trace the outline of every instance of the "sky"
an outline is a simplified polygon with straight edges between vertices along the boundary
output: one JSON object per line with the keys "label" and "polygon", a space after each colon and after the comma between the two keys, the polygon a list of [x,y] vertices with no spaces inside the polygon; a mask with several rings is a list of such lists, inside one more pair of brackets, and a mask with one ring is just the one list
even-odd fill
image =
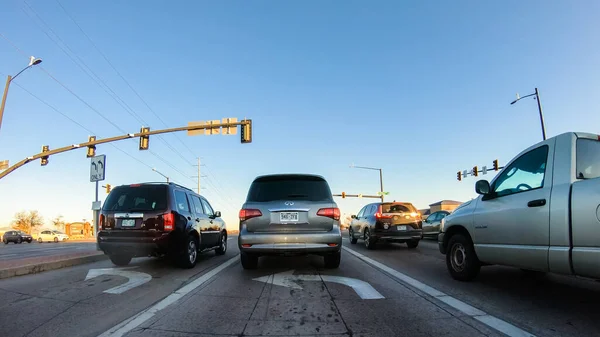
{"label": "sky", "polygon": [[[40,152],[43,144],[55,148],[86,141],[91,134],[101,138],[139,131],[141,126],[149,126],[152,130],[186,125],[190,122],[232,117],[253,120],[253,143],[241,145],[239,135],[187,136],[186,132],[150,137],[150,150],[138,151],[138,139],[97,146],[97,153],[107,155],[105,184],[115,185],[164,180],[152,167],[184,186],[196,188],[197,158],[201,157],[202,193],[219,210],[230,228],[238,228],[237,215],[255,176],[271,173],[313,173],[325,176],[334,193],[375,194],[379,189],[378,171],[349,168],[354,165],[382,168],[386,200],[410,201],[419,209],[444,199],[466,201],[474,197],[474,176],[457,182],[456,172],[499,159],[501,165],[542,138],[536,101],[529,98],[510,106],[517,92],[524,96],[539,88],[548,137],[571,131],[600,133],[599,101],[600,3],[596,1],[412,1],[145,1],[5,0],[0,15],[0,76],[14,75],[28,64],[30,55],[44,59],[42,63],[24,72],[11,83],[0,133],[0,157],[13,163]],[[89,182],[90,161],[84,148],[50,157],[47,167],[33,161],[0,180],[0,227],[9,224],[19,210],[38,210],[47,221],[61,214],[67,222],[90,220],[96,184]],[[369,199],[336,199],[343,215],[355,214]],[[100,200],[107,196],[101,187]]]}

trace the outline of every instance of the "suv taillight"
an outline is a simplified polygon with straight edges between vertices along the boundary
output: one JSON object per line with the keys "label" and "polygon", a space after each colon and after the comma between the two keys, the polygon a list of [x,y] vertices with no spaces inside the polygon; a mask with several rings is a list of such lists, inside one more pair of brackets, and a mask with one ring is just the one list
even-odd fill
{"label": "suv taillight", "polygon": [[163,219],[164,231],[170,231],[174,230],[175,226],[175,220],[174,215],[173,213],[163,214]]}
{"label": "suv taillight", "polygon": [[104,226],[105,218],[106,217],[102,214],[100,214],[99,219],[98,227],[98,231],[102,230]]}
{"label": "suv taillight", "polygon": [[382,210],[382,205],[379,205],[378,208],[377,213],[376,211],[375,216],[377,220],[382,219],[391,219],[392,217],[393,216],[383,215]]}
{"label": "suv taillight", "polygon": [[335,220],[339,220],[340,218],[340,212],[339,208],[323,208],[318,210],[317,215],[331,218]]}
{"label": "suv taillight", "polygon": [[249,219],[252,218],[262,216],[262,212],[260,210],[256,209],[241,209],[239,213],[239,217],[240,221],[244,221]]}

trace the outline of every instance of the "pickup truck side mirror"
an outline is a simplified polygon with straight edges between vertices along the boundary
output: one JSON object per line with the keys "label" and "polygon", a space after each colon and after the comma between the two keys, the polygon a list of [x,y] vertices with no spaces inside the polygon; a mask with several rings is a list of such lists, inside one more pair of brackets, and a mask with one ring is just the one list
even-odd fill
{"label": "pickup truck side mirror", "polygon": [[357,219],[357,216],[355,215],[351,215],[352,220],[353,219]]}
{"label": "pickup truck side mirror", "polygon": [[481,195],[488,196],[491,194],[491,188],[489,182],[486,180],[480,180],[476,182],[475,189],[476,193]]}

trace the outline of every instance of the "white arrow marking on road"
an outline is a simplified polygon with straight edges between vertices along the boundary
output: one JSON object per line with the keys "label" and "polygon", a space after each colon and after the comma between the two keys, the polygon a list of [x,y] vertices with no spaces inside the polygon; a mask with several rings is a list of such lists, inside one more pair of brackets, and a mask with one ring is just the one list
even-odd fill
{"label": "white arrow marking on road", "polygon": [[295,281],[318,281],[331,282],[345,285],[350,287],[363,299],[383,299],[384,297],[367,282],[358,279],[338,276],[324,275],[293,275],[294,270],[293,270],[252,279],[260,282],[271,283],[280,286],[297,289],[304,289]]}
{"label": "white arrow marking on road", "polygon": [[104,293],[116,294],[120,294],[126,291],[146,283],[152,279],[151,275],[145,273],[126,270],[126,269],[137,268],[135,267],[130,267],[126,268],[114,268],[94,269],[90,269],[84,281],[103,275],[112,275],[124,277],[129,280],[124,284],[105,290]]}

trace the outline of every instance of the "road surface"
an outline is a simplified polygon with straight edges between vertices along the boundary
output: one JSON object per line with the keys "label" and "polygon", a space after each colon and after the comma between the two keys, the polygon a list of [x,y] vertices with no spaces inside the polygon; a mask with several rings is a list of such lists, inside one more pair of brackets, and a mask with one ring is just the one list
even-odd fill
{"label": "road surface", "polygon": [[[516,269],[500,267],[484,267],[478,280],[467,284],[455,281],[448,276],[443,258],[433,241],[422,241],[418,248],[411,250],[400,244],[380,245],[377,250],[369,251],[360,243],[352,246],[345,237],[340,269],[326,270],[319,257],[262,258],[258,270],[246,271],[240,266],[236,238],[231,237],[228,254],[217,257],[213,252],[203,253],[195,269],[185,270],[170,266],[166,261],[147,258],[134,259],[129,269],[117,268],[105,261],[0,281],[0,327],[3,336],[281,336],[293,335],[314,336],[494,336],[600,336],[597,306],[600,301],[600,283],[558,276],[531,277]],[[102,273],[129,273],[135,285],[122,276]],[[136,277],[135,271],[152,277]]]}
{"label": "road surface", "polygon": [[95,242],[70,242],[48,243],[39,243],[35,241],[34,242],[17,244],[11,243],[8,244],[0,243],[0,261],[12,260],[15,259],[28,258],[40,256],[61,255],[80,252],[96,251],[96,246]]}

